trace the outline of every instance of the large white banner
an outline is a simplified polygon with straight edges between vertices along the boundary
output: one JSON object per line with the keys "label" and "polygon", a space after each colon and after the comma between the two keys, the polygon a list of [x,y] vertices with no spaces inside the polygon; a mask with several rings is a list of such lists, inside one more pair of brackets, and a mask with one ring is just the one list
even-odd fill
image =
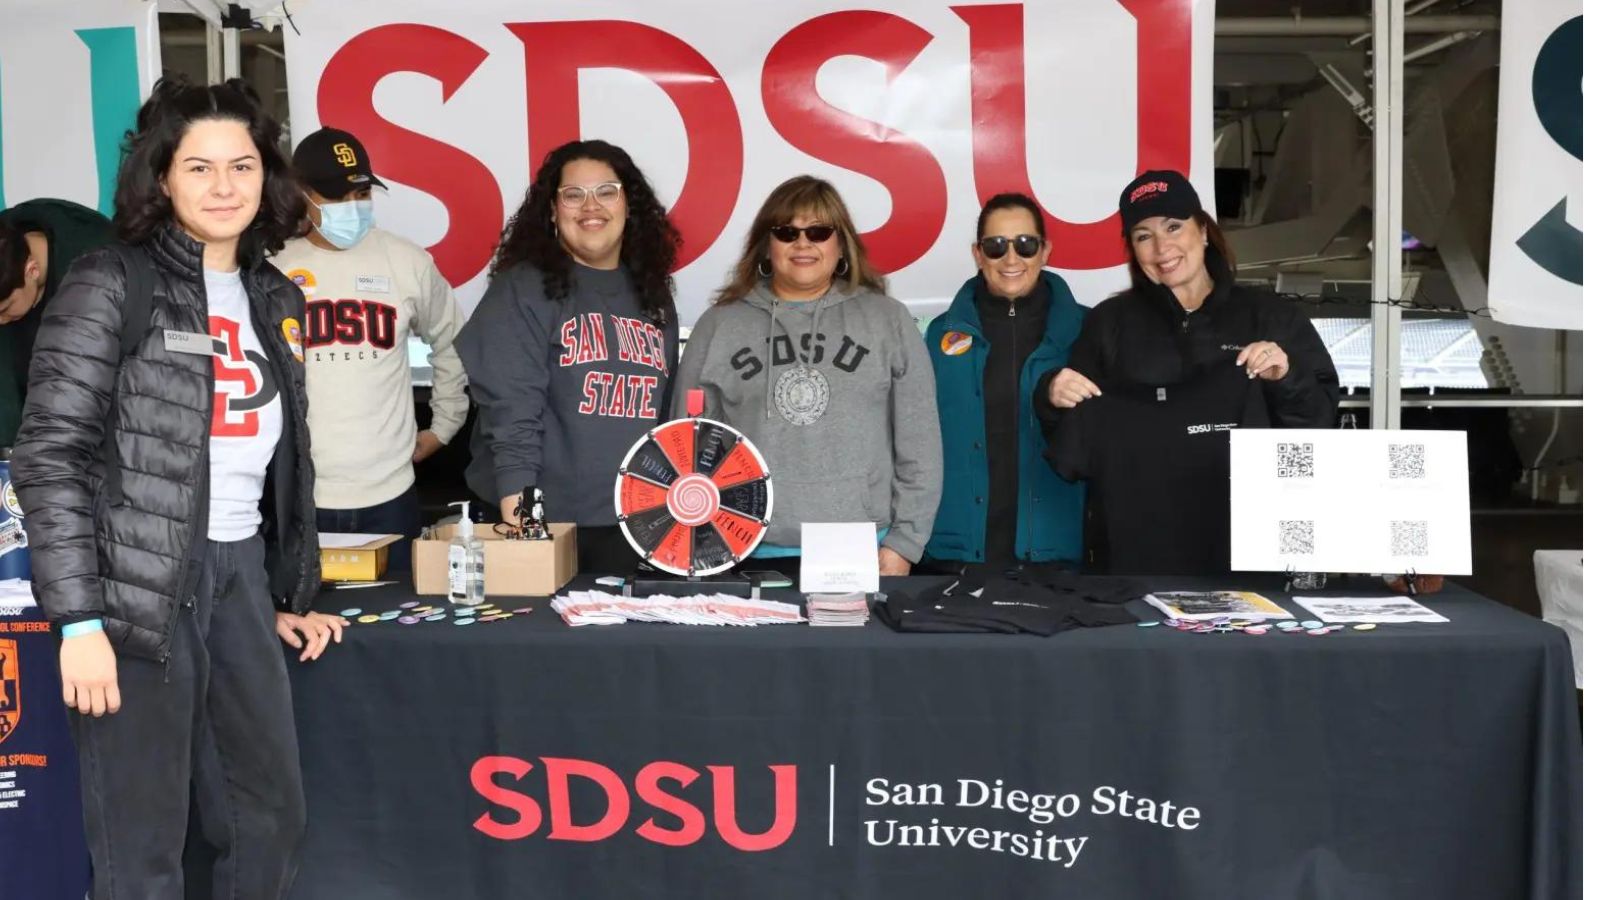
{"label": "large white banner", "polygon": [[123,135],[134,125],[137,109],[161,70],[154,3],[141,0],[0,0],[0,208],[43,196],[71,200],[110,215]]}
{"label": "large white banner", "polygon": [[1488,300],[1494,319],[1510,324],[1575,330],[1582,328],[1582,0],[1543,0],[1504,4],[1502,13],[1499,118]]}
{"label": "large white banner", "polygon": [[522,0],[443,4],[427,0],[344,0],[306,4],[286,34],[292,130],[297,139],[325,124],[349,130],[362,140],[390,191],[376,199],[379,224],[427,246],[470,310],[481,294],[498,234],[548,149],[575,138],[604,138],[627,149],[651,180],[685,237],[677,283],[683,319],[692,323],[737,256],[746,228],[768,192],[788,176],[811,172],[839,186],[879,268],[889,273],[892,292],[920,315],[939,311],[974,270],[969,250],[982,199],[1001,191],[1030,191],[1050,214],[1051,263],[1089,304],[1127,283],[1115,206],[1120,187],[1145,168],[1187,171],[1210,206],[1213,0],[1043,0],[955,5],[914,0],[873,0],[864,7],[819,0],[592,0],[580,4]]}

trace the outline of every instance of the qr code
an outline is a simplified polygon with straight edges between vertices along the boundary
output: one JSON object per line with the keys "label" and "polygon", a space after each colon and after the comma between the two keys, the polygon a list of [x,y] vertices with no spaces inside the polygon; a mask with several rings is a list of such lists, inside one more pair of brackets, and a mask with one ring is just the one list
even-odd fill
{"label": "qr code", "polygon": [[1418,443],[1413,444],[1392,444],[1388,445],[1389,479],[1421,479],[1425,477],[1425,445]]}
{"label": "qr code", "polygon": [[1398,520],[1390,522],[1390,552],[1393,557],[1419,557],[1428,555],[1428,525],[1427,521]]}
{"label": "qr code", "polygon": [[1314,554],[1316,546],[1314,522],[1310,520],[1280,520],[1278,533],[1279,539],[1279,554],[1297,556]]}
{"label": "qr code", "polygon": [[1309,478],[1314,477],[1313,443],[1277,443],[1277,478]]}

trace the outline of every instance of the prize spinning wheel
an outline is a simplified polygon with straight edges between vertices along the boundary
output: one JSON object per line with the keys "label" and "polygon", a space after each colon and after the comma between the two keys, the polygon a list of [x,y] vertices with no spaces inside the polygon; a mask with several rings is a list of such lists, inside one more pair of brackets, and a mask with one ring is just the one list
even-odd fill
{"label": "prize spinning wheel", "polygon": [[698,417],[675,420],[657,427],[639,439],[624,458],[615,487],[615,506],[623,533],[639,554],[657,568],[676,575],[703,576],[725,571],[745,558],[758,545],[770,522],[771,503],[770,472],[762,456],[742,434],[726,424]]}

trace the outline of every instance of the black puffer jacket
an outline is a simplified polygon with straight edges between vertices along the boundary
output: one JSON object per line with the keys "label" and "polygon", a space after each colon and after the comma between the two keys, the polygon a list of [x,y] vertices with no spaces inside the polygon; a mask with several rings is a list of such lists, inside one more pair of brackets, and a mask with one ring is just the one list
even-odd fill
{"label": "black puffer jacket", "polygon": [[[30,371],[30,389],[11,466],[30,544],[36,596],[48,617],[58,625],[103,615],[110,640],[119,653],[164,661],[180,604],[193,590],[207,533],[210,435],[214,388],[212,357],[167,351],[162,329],[209,333],[201,245],[171,225],[143,245],[155,265],[151,328],[119,373],[125,276],[122,260],[107,248],[85,255],[72,268],[41,323]],[[307,611],[320,582],[303,362],[289,344],[289,319],[297,330],[304,320],[304,293],[272,266],[259,262],[241,271],[255,326],[283,397],[283,431],[263,489],[262,512],[271,592],[281,609]],[[122,501],[115,504],[106,496],[104,438],[108,420],[113,422]],[[110,415],[115,385],[116,416]]]}
{"label": "black puffer jacket", "polygon": [[[1187,314],[1167,287],[1155,283],[1110,297],[1089,311],[1067,365],[1102,387],[1165,386],[1188,382],[1217,365],[1231,365],[1244,346],[1256,341],[1274,341],[1284,350],[1291,367],[1282,380],[1261,383],[1273,428],[1324,428],[1336,425],[1339,381],[1330,355],[1308,318],[1292,303],[1267,290],[1235,284],[1231,270],[1214,247],[1206,251],[1207,268],[1214,281],[1214,291],[1196,311]],[[1063,411],[1049,403],[1049,384],[1060,368],[1045,373],[1035,387],[1034,404],[1046,434],[1051,434]]]}

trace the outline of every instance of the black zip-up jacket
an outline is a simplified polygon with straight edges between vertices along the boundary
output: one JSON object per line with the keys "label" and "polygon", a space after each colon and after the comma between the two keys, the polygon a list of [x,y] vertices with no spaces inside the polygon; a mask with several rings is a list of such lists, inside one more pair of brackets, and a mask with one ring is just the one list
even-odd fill
{"label": "black zip-up jacket", "polygon": [[[1329,353],[1309,319],[1292,303],[1267,290],[1235,284],[1232,272],[1216,248],[1207,248],[1206,263],[1215,285],[1212,294],[1193,313],[1186,313],[1169,289],[1156,283],[1134,288],[1109,298],[1088,312],[1068,365],[1101,387],[1166,386],[1187,382],[1216,365],[1231,365],[1245,345],[1262,340],[1277,342],[1289,359],[1289,372],[1281,381],[1261,383],[1272,428],[1332,428],[1337,422],[1339,381]],[[1036,386],[1033,401],[1046,435],[1052,435],[1063,411],[1049,403],[1049,384],[1060,369],[1045,372]]]}
{"label": "black zip-up jacket", "polygon": [[[94,250],[75,263],[42,320],[30,370],[30,389],[11,466],[29,540],[36,598],[56,626],[103,615],[110,640],[119,653],[165,661],[178,611],[194,589],[208,526],[209,448],[214,390],[213,357],[167,351],[163,330],[209,334],[201,245],[170,224],[143,245],[154,267],[150,329],[119,371],[125,278],[122,260],[109,249]],[[304,293],[271,265],[257,260],[241,269],[253,321],[283,399],[283,430],[263,488],[262,508],[269,586],[279,609],[307,612],[320,582],[304,370],[298,343],[304,312]],[[107,423],[114,423],[114,455],[123,499],[114,505],[106,492],[104,439]]]}

